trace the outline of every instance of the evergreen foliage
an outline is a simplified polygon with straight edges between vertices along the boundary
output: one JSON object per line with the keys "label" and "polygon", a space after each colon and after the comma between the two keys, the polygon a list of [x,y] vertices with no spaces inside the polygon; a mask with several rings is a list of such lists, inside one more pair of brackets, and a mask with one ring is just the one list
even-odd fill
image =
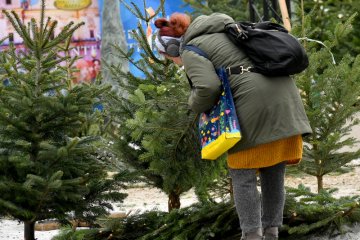
{"label": "evergreen foliage", "polygon": [[226,13],[234,19],[240,21],[240,20],[245,21],[243,20],[249,19],[248,6],[248,0],[209,0],[205,1],[201,0],[183,0],[187,5],[191,6],[194,11],[190,13],[195,17],[202,14],[209,15],[212,13],[217,12]]}
{"label": "evergreen foliage", "polygon": [[322,190],[318,193],[312,193],[309,188],[308,188],[300,184],[298,188],[287,188],[287,194],[284,213],[284,220],[285,224],[282,230],[293,236],[292,239],[299,239],[309,233],[314,232],[327,233],[331,235],[341,233],[343,233],[343,227],[360,221],[360,213],[359,196],[334,198],[332,194],[337,191],[336,189]]}
{"label": "evergreen foliage", "polygon": [[[329,32],[336,28],[339,22],[344,23],[355,13],[360,13],[360,1],[344,0],[340,1],[336,0],[318,1],[303,1],[303,10],[305,15],[311,15],[311,21],[312,29],[311,34],[307,34],[308,37],[322,41],[329,39]],[[356,57],[360,52],[360,24],[359,15],[352,21],[353,29],[351,34],[343,37],[339,47],[332,50],[336,58],[342,58],[343,55],[348,54]],[[301,18],[294,18],[293,20],[297,25],[301,25]],[[295,6],[300,6],[302,0],[293,1]],[[296,14],[300,17],[302,15]]]}
{"label": "evergreen foliage", "polygon": [[53,237],[52,240],[86,240],[91,239],[87,236],[91,236],[97,234],[99,230],[97,229],[80,229],[75,231],[70,227],[65,227],[61,229],[59,234]]}
{"label": "evergreen foliage", "polygon": [[[295,11],[290,13],[292,18],[291,21],[293,26],[302,26],[302,15],[311,16],[312,24],[311,31],[307,32],[306,36],[321,41],[329,39],[328,31],[333,31],[339,22],[345,23],[354,13],[360,13],[360,1],[344,0],[340,1],[336,0],[319,1],[291,0],[291,8]],[[201,14],[210,14],[214,12],[220,12],[225,13],[237,20],[249,20],[249,13],[248,0],[209,0],[205,1],[201,0],[183,0],[187,5],[191,6],[194,10],[191,14],[195,17]],[[340,58],[345,54],[349,53],[353,56],[357,56],[360,52],[360,25],[359,16],[357,16],[352,23],[354,27],[351,35],[346,36],[341,43],[343,47],[339,48],[333,49],[334,55]],[[265,1],[255,0],[253,2],[260,17],[263,18],[263,5]],[[272,1],[268,0],[266,2],[270,3]]]}
{"label": "evergreen foliage", "polygon": [[[355,19],[355,14],[343,24],[339,22],[333,32],[327,31],[328,37],[324,44],[328,47],[323,47],[319,49],[319,44],[312,42],[305,42],[309,53],[309,60],[310,64],[307,70],[302,74],[296,76],[296,80],[301,92],[305,107],[313,132],[311,135],[305,138],[304,155],[303,160],[300,165],[301,170],[318,178],[318,191],[323,188],[323,176],[338,169],[350,161],[360,157],[360,149],[350,149],[359,141],[354,138],[349,137],[352,127],[359,124],[358,114],[360,109],[359,103],[360,89],[360,55],[353,57],[349,54],[344,55],[337,63],[334,62],[330,51],[337,48],[341,48],[341,44],[351,32],[352,28],[351,22]],[[312,29],[310,20],[311,16],[305,19],[306,29]]]}
{"label": "evergreen foliage", "polygon": [[[132,73],[123,71],[120,66],[113,65],[109,66],[115,78],[119,79],[121,96],[113,94],[109,98],[109,108],[113,117],[113,124],[116,128],[113,132],[116,150],[119,154],[119,158],[143,174],[148,182],[154,186],[163,190],[169,197],[169,210],[180,207],[180,195],[195,186],[197,192],[205,193],[206,186],[216,178],[220,172],[224,172],[225,161],[204,161],[200,159],[200,149],[197,128],[198,116],[189,110],[187,102],[189,94],[189,87],[183,71],[169,60],[164,59],[155,53],[147,38],[142,26],[139,21],[137,31],[133,31],[133,38],[138,42],[142,58],[135,61],[132,56],[135,50],[130,48],[129,53],[118,47],[114,47],[119,58],[125,58],[133,65],[142,72],[143,76],[137,76]],[[134,14],[138,19],[142,21],[148,26],[153,17],[143,13],[135,4],[131,6],[125,4]],[[162,12],[163,17],[163,1],[159,8],[155,10],[155,14]],[[208,197],[203,194],[200,194],[204,199]],[[127,78],[126,84],[121,80]]]}
{"label": "evergreen foliage", "polygon": [[[239,239],[241,234],[239,227],[238,218],[234,207],[231,203],[224,201],[225,202],[214,204],[195,204],[189,207],[173,211],[169,213],[159,212],[153,211],[131,215],[125,218],[117,219],[104,219],[98,222],[103,228],[95,230],[93,229],[86,233],[82,232],[80,237],[76,232],[69,231],[63,232],[70,236],[78,236],[77,240],[86,239],[93,240],[112,239],[121,240],[125,239],[129,240],[134,239],[142,240],[195,239],[199,240],[212,239]],[[280,235],[281,239],[308,239],[309,234],[315,234],[333,236],[343,232],[343,226],[352,224],[360,221],[360,215],[359,196],[335,198],[331,195],[337,190],[322,190],[319,194],[313,193],[307,188],[300,184],[298,188],[287,188],[287,195],[284,214],[284,227],[280,229]]]}
{"label": "evergreen foliage", "polygon": [[34,18],[26,26],[15,12],[2,11],[23,40],[24,49],[17,49],[11,42],[8,48],[0,53],[0,80],[9,83],[0,85],[0,215],[12,217],[25,223],[25,240],[34,240],[34,223],[39,220],[55,218],[65,222],[70,213],[76,218],[92,221],[99,215],[107,213],[111,208],[108,200],[123,200],[125,195],[112,190],[128,177],[126,172],[121,173],[113,179],[106,179],[106,162],[98,160],[97,156],[103,142],[99,132],[102,128],[103,120],[102,112],[94,111],[94,106],[99,103],[102,95],[109,90],[109,86],[94,84],[72,85],[75,58],[70,56],[70,40],[72,35],[83,23],[75,24],[71,21],[57,36],[53,37],[57,22],[45,17],[45,1],[42,1],[42,9],[39,23]]}
{"label": "evergreen foliage", "polygon": [[237,235],[240,239],[239,231],[240,232],[237,215],[234,207],[225,202],[218,204],[195,204],[189,207],[174,210],[169,213],[154,211],[131,215],[125,218],[117,219],[109,219],[101,221],[100,224],[105,227],[96,232],[92,230],[83,236],[79,236],[76,232],[72,231],[72,236],[69,230],[62,233],[72,237],[76,235],[78,240],[82,239],[97,240],[108,239],[111,235],[111,239],[116,239],[129,240],[133,239],[144,240],[149,239],[153,240],[184,239],[195,239],[199,240],[212,239],[221,239],[225,240]]}

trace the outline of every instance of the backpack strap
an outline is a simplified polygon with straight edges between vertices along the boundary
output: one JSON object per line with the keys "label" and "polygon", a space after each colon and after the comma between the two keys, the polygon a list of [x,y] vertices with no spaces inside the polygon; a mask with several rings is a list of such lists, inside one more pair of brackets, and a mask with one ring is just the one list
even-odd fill
{"label": "backpack strap", "polygon": [[[186,50],[194,52],[203,57],[207,59],[209,59],[207,54],[204,51],[197,47],[193,45],[185,45],[184,47],[183,45],[183,50]],[[187,79],[191,88],[193,88],[193,85],[191,80],[187,74],[186,75]]]}
{"label": "backpack strap", "polygon": [[193,45],[186,45],[182,47],[184,48],[182,49],[195,52],[201,56],[202,56],[207,59],[209,59],[207,54],[204,51],[197,47]]}
{"label": "backpack strap", "polygon": [[[237,66],[231,66],[233,67],[229,67],[225,68],[225,70],[228,76],[235,74],[242,74],[245,72],[251,72],[251,67]],[[205,58],[209,59],[207,54],[202,50],[196,46],[192,45],[186,45],[182,47],[184,48],[182,49],[187,50],[195,52],[201,56],[205,57]],[[189,76],[188,79],[189,81]]]}

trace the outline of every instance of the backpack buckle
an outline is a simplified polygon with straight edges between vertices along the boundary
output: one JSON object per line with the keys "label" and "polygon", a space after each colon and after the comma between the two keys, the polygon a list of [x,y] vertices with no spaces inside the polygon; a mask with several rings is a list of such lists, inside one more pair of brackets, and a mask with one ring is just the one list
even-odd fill
{"label": "backpack buckle", "polygon": [[242,40],[246,40],[248,38],[247,34],[248,32],[243,29],[240,24],[235,23],[235,26],[237,34],[236,38],[238,38]]}
{"label": "backpack buckle", "polygon": [[252,72],[250,71],[251,67],[244,68],[246,67],[242,66],[235,66],[233,67],[229,67],[225,69],[228,76],[235,74],[240,74],[240,75],[244,73],[245,72]]}
{"label": "backpack buckle", "polygon": [[241,70],[241,73],[239,74],[243,74],[245,72],[250,72],[251,67],[244,68],[243,66],[240,66]]}

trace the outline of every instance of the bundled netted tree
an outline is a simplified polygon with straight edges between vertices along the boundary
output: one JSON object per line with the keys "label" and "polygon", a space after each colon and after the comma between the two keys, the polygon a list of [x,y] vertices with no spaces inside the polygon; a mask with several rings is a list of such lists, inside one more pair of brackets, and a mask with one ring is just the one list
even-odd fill
{"label": "bundled netted tree", "polygon": [[336,197],[333,195],[338,189],[332,189],[322,190],[318,193],[311,192],[309,188],[299,184],[298,188],[287,188],[287,196],[284,213],[284,225],[282,229],[282,235],[287,236],[291,239],[309,239],[306,235],[317,233],[320,235],[334,236],[346,232],[345,227],[360,221],[360,204],[359,206],[360,196],[354,196]]}
{"label": "bundled netted tree", "polygon": [[[194,204],[191,206],[167,213],[154,210],[139,214],[134,214],[125,218],[115,219],[100,219],[99,223],[103,228],[74,232],[70,230],[64,230],[55,240],[77,239],[78,240],[104,240],[108,239],[125,240],[157,240],[180,239],[192,239],[205,240],[216,239],[227,240],[240,239],[241,235],[238,219],[234,205],[229,202],[221,202],[223,203]],[[280,230],[280,239],[287,240],[303,240],[310,239],[317,236],[327,236],[332,237],[343,233],[345,230],[344,226],[360,221],[360,213],[359,196],[335,198],[332,194],[337,190],[322,190],[319,194],[311,192],[309,188],[301,185],[297,188],[287,188],[287,199],[284,214],[284,225]]]}
{"label": "bundled netted tree", "polygon": [[67,222],[69,213],[77,218],[94,220],[96,216],[107,213],[111,206],[109,200],[121,200],[126,196],[112,190],[128,175],[121,173],[113,179],[107,179],[106,163],[97,157],[103,142],[100,136],[103,122],[102,113],[94,110],[94,106],[99,103],[101,96],[111,87],[94,84],[82,84],[76,85],[72,84],[74,69],[73,64],[77,59],[70,56],[70,42],[72,34],[84,24],[68,23],[58,35],[54,34],[57,22],[45,17],[45,1],[43,0],[40,18],[38,22],[33,18],[28,24],[23,23],[15,12],[2,11],[23,41],[23,49],[16,48],[12,42],[0,54],[1,83],[5,80],[7,84],[1,84],[0,89],[0,215],[12,217],[24,223],[25,228],[24,235],[26,240],[34,240],[34,226],[36,221],[55,218]]}
{"label": "bundled netted tree", "polygon": [[[205,161],[200,159],[200,148],[197,129],[198,117],[188,109],[187,100],[190,92],[190,88],[182,70],[178,66],[158,55],[154,50],[144,29],[140,22],[137,29],[133,31],[132,35],[139,45],[141,52],[141,59],[133,60],[134,47],[128,51],[115,46],[119,58],[125,58],[142,74],[136,74],[122,71],[121,66],[109,66],[115,78],[119,79],[120,95],[113,95],[109,100],[109,109],[114,117],[112,121],[116,127],[113,133],[119,158],[141,172],[152,185],[163,190],[168,195],[169,203],[169,210],[180,207],[180,195],[194,187],[203,198],[207,198],[205,189],[208,183],[213,181],[225,167],[224,161]],[[131,12],[148,27],[153,19],[160,13],[165,16],[163,8],[164,0],[151,16],[147,11],[142,11],[134,4],[130,6],[124,2]]]}

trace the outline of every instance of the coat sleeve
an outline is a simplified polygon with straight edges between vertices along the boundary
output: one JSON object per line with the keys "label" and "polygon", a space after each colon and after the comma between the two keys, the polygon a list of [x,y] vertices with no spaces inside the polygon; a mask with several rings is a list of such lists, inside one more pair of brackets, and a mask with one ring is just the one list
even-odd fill
{"label": "coat sleeve", "polygon": [[199,113],[204,112],[208,110],[215,104],[221,93],[221,82],[219,78],[211,61],[201,56],[194,52],[188,50],[184,50],[181,55],[183,64],[185,69],[186,73],[190,79],[192,86],[191,93],[189,98],[188,103],[190,107],[194,112]]}

